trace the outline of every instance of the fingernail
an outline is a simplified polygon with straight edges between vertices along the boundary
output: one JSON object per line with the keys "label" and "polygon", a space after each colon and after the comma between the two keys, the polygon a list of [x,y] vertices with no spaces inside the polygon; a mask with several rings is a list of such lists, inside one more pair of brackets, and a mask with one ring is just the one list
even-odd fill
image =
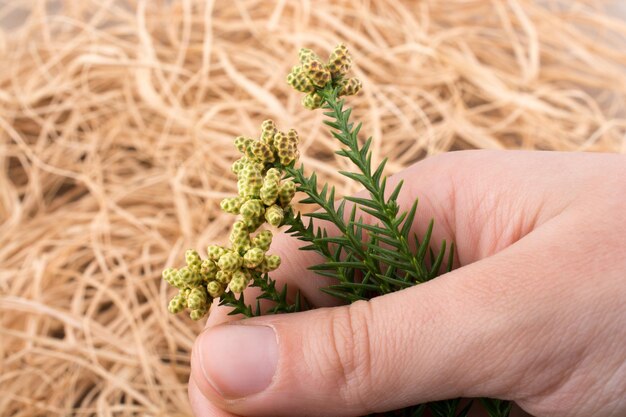
{"label": "fingernail", "polygon": [[239,398],[251,395],[262,391],[268,387],[275,373],[278,359],[278,346],[275,332],[271,327],[251,325],[229,324],[209,329],[200,335],[199,344],[200,360],[203,372],[207,380],[219,394],[226,398]]}

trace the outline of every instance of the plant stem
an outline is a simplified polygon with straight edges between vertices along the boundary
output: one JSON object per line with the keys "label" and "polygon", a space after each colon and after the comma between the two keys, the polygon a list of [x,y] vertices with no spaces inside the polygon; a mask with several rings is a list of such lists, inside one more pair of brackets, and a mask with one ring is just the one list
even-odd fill
{"label": "plant stem", "polygon": [[[286,167],[285,172],[296,181],[298,191],[303,192],[309,197],[302,202],[318,205],[322,213],[312,213],[308,216],[333,223],[340,233],[340,236],[336,238],[328,237],[323,229],[319,228],[317,234],[312,226],[307,227],[302,222],[301,218],[292,216],[287,218],[287,223],[293,228],[288,232],[293,232],[302,240],[312,243],[313,247],[328,260],[336,262],[341,261],[341,250],[345,251],[342,255],[354,258],[362,263],[360,269],[365,270],[371,274],[380,275],[381,271],[376,260],[366,251],[360,238],[356,236],[355,232],[350,224],[353,220],[354,214],[350,217],[350,221],[347,225],[344,216],[345,201],[340,203],[338,208],[335,208],[335,196],[334,187],[324,187],[320,193],[317,189],[317,179],[315,173],[308,177],[304,175],[303,167],[298,168]],[[348,275],[339,273],[337,277],[341,282],[354,282],[353,277]],[[329,243],[335,243],[339,249],[333,252],[330,248]]]}
{"label": "plant stem", "polygon": [[329,111],[324,114],[331,118],[332,122],[325,122],[334,129],[333,136],[349,149],[336,152],[340,155],[349,158],[359,170],[361,175],[353,175],[353,173],[342,173],[347,176],[358,181],[368,190],[373,204],[367,205],[378,213],[377,217],[390,233],[392,238],[399,243],[399,248],[403,257],[410,262],[411,268],[408,273],[420,282],[426,281],[429,275],[425,266],[411,251],[406,235],[401,232],[397,219],[399,209],[396,198],[400,190],[400,183],[389,199],[385,199],[385,189],[386,179],[382,175],[386,160],[381,163],[373,173],[372,168],[372,155],[370,149],[371,137],[367,139],[364,146],[359,146],[358,139],[358,133],[361,127],[361,122],[355,126],[350,120],[351,109],[343,110],[344,100],[338,99],[338,89],[327,87],[319,91]]}
{"label": "plant stem", "polygon": [[[248,318],[269,314],[289,313],[301,311],[302,307],[302,298],[300,292],[296,293],[296,301],[292,304],[287,301],[287,285],[284,285],[282,291],[279,292],[276,288],[276,282],[270,278],[268,274],[256,273],[253,277],[250,287],[256,287],[261,289],[262,293],[257,298],[257,305],[255,310],[251,305],[246,304],[243,292],[237,297],[235,293],[229,291],[221,295],[220,306],[228,306],[232,308],[228,315],[241,314]],[[274,302],[274,306],[267,311],[263,312],[260,307],[259,300],[264,299]]]}

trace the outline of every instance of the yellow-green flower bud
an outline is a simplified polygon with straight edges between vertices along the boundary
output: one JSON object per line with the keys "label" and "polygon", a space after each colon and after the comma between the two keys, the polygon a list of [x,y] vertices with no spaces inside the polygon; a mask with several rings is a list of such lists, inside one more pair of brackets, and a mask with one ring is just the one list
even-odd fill
{"label": "yellow-green flower bud", "polygon": [[247,147],[244,154],[246,158],[247,158],[250,160],[255,160],[256,158],[254,154],[252,152],[252,146],[255,142],[256,144],[256,139],[251,145]]}
{"label": "yellow-green flower bud", "polygon": [[265,209],[261,200],[259,199],[250,199],[243,204],[240,209],[240,213],[244,219],[255,219],[261,217],[263,214]]}
{"label": "yellow-green flower bud", "polygon": [[[271,168],[269,169],[268,169],[265,175],[265,179],[268,180],[280,181],[281,177],[281,172],[276,168]],[[273,143],[273,138],[272,141]]]}
{"label": "yellow-green flower bud", "polygon": [[273,151],[269,144],[261,141],[255,141],[250,147],[250,151],[254,156],[258,160],[264,163],[271,163],[275,160]]}
{"label": "yellow-green flower bud", "polygon": [[195,272],[199,272],[200,271],[201,263],[202,262],[200,256],[197,251],[190,249],[185,252],[185,256],[187,267],[191,270]]}
{"label": "yellow-green flower bud", "polygon": [[319,61],[320,59],[317,54],[314,53],[311,49],[305,48],[301,48],[299,51],[298,55],[300,63],[303,64],[307,63],[313,60],[317,60]]}
{"label": "yellow-green flower bud", "polygon": [[244,178],[239,178],[237,182],[238,195],[243,198],[246,198],[246,192],[248,191],[247,182]]}
{"label": "yellow-green flower bud", "polygon": [[281,258],[277,255],[270,255],[265,257],[266,264],[269,271],[272,271],[276,269],[280,266],[281,262]]}
{"label": "yellow-green flower bud", "polygon": [[217,265],[212,259],[206,259],[202,261],[200,272],[201,275],[204,280],[207,281],[215,279],[216,274],[219,269]]}
{"label": "yellow-green flower bud", "polygon": [[[280,160],[281,164],[285,165],[289,164],[298,158],[299,153],[297,147],[297,141],[295,140],[293,135],[289,135],[282,132],[277,132],[274,138],[274,146],[276,150]],[[297,139],[297,134],[295,138]]]}
{"label": "yellow-green flower bud", "polygon": [[234,214],[238,214],[240,208],[244,201],[243,197],[229,197],[231,198],[226,198],[221,201],[220,206],[222,210],[228,213]]}
{"label": "yellow-green flower bud", "polygon": [[244,156],[234,162],[231,167],[231,171],[235,174],[238,175],[246,164],[248,163],[248,159]]}
{"label": "yellow-green flower bud", "polygon": [[263,180],[261,171],[256,164],[246,164],[239,174],[238,187],[239,193],[241,197],[250,198],[258,197]]}
{"label": "yellow-green flower bud", "polygon": [[290,180],[284,180],[280,185],[278,193],[278,197],[280,205],[284,208],[288,206],[293,198],[295,194],[296,190],[296,186],[294,182]]}
{"label": "yellow-green flower bud", "polygon": [[184,267],[178,270],[178,279],[180,284],[181,284],[179,288],[183,286],[190,287],[196,286],[200,284],[202,280],[199,271],[194,271],[187,267]]}
{"label": "yellow-green flower bud", "polygon": [[223,284],[227,285],[230,281],[232,277],[232,272],[224,271],[221,270],[216,273],[216,281],[222,284]]}
{"label": "yellow-green flower bud", "polygon": [[234,222],[232,226],[232,231],[235,232],[247,232],[245,226],[245,225],[241,220],[237,220],[239,221]]}
{"label": "yellow-green flower bud", "polygon": [[273,205],[276,201],[279,194],[279,186],[278,181],[273,179],[266,175],[264,180],[263,185],[260,190],[260,198],[264,205],[269,206]]}
{"label": "yellow-green flower bud", "polygon": [[301,92],[308,93],[315,91],[315,87],[302,68],[302,66],[294,66],[287,77],[287,83],[291,86],[296,90]]}
{"label": "yellow-green flower bud", "polygon": [[246,177],[251,175],[251,171],[258,171],[259,173],[264,170],[265,164],[262,162],[255,159],[254,155],[251,157],[243,156],[232,165],[231,169],[239,178]]}
{"label": "yellow-green flower bud", "polygon": [[278,255],[266,255],[262,263],[254,269],[259,272],[264,273],[270,272],[276,269],[280,266],[281,260]]}
{"label": "yellow-green flower bud", "polygon": [[[248,231],[253,232],[257,230],[265,221],[264,217],[262,215],[261,217],[253,218],[247,218],[242,220],[245,224]],[[249,247],[250,246],[244,247],[243,246],[242,250],[239,250],[240,254],[243,251],[247,250]]]}
{"label": "yellow-green flower bud", "polygon": [[362,84],[360,80],[356,78],[350,78],[343,80],[340,84],[341,87],[339,91],[339,96],[355,95],[361,90]]}
{"label": "yellow-green flower bud", "polygon": [[296,145],[300,144],[299,143],[299,137],[296,130],[295,129],[291,129],[287,132],[287,136],[290,141],[291,142]]}
{"label": "yellow-green flower bud", "polygon": [[247,158],[246,162],[243,166],[239,174],[238,173],[238,178],[249,179],[247,178],[256,177],[257,175],[261,175],[263,164],[259,166],[253,159]]}
{"label": "yellow-green flower bud", "polygon": [[205,307],[207,303],[208,299],[207,293],[203,287],[196,287],[191,290],[187,299],[187,304],[189,308],[193,310]]}
{"label": "yellow-green flower bud", "polygon": [[186,305],[186,298],[179,292],[178,294],[171,299],[168,305],[168,311],[173,314],[176,314],[182,312]]}
{"label": "yellow-green flower bud", "polygon": [[273,137],[277,131],[276,123],[271,119],[267,119],[262,123],[261,128],[262,131],[260,140],[267,144],[271,144]]}
{"label": "yellow-green flower bud", "polygon": [[177,279],[178,270],[174,268],[165,268],[167,269],[163,270],[162,275],[163,279],[168,283],[173,286],[176,286],[175,283]]}
{"label": "yellow-green flower bud", "polygon": [[320,108],[323,100],[321,96],[315,92],[303,96],[302,100],[302,104],[306,109],[313,110]]}
{"label": "yellow-green flower bud", "polygon": [[352,63],[352,59],[345,45],[344,44],[340,44],[335,47],[329,58],[328,67],[333,78],[338,78],[344,76],[348,72],[350,68]]}
{"label": "yellow-green flower bud", "polygon": [[180,290],[184,289],[187,285],[183,278],[181,278],[180,270],[179,270],[174,278],[173,277],[172,285]]}
{"label": "yellow-green flower bud", "polygon": [[257,247],[255,247],[250,249],[244,254],[243,259],[243,265],[247,268],[251,269],[256,267],[261,264],[264,259],[264,250]]}
{"label": "yellow-green flower bud", "polygon": [[219,258],[218,265],[221,271],[233,272],[241,267],[243,262],[242,258],[238,253],[234,252],[228,252],[223,255]]}
{"label": "yellow-green flower bud", "polygon": [[248,223],[244,220],[239,220],[233,224],[233,225],[229,239],[232,245],[232,249],[240,253],[243,253],[250,248],[251,243],[249,233]]}
{"label": "yellow-green flower bud", "polygon": [[209,245],[207,248],[207,254],[209,259],[215,262],[219,260],[222,255],[226,253],[226,249],[220,246],[216,245]]}
{"label": "yellow-green flower bud", "polygon": [[265,218],[267,222],[271,225],[275,227],[279,227],[284,219],[284,212],[282,208],[277,205],[273,205],[266,209]]}
{"label": "yellow-green flower bud", "polygon": [[331,79],[331,74],[329,70],[324,63],[319,60],[311,60],[306,63],[302,65],[303,70],[314,85],[320,87],[324,87]]}
{"label": "yellow-green flower bud", "polygon": [[217,298],[221,296],[224,292],[224,287],[218,282],[216,281],[212,281],[207,284],[207,290],[209,295],[213,298]]}
{"label": "yellow-green flower bud", "polygon": [[264,230],[260,232],[252,239],[252,243],[254,247],[262,249],[265,253],[270,248],[272,241],[273,236],[271,230]]}
{"label": "yellow-green flower bud", "polygon": [[234,142],[235,146],[240,152],[245,154],[248,148],[254,141],[254,139],[247,137],[243,136],[239,136],[235,138]]}
{"label": "yellow-green flower bud", "polygon": [[230,290],[235,293],[239,293],[243,292],[248,285],[249,281],[249,277],[241,270],[238,270],[233,273],[233,275],[229,285]]}
{"label": "yellow-green flower bud", "polygon": [[201,319],[207,314],[209,310],[210,304],[207,304],[207,305],[201,308],[195,309],[190,312],[190,318],[195,321],[197,321]]}

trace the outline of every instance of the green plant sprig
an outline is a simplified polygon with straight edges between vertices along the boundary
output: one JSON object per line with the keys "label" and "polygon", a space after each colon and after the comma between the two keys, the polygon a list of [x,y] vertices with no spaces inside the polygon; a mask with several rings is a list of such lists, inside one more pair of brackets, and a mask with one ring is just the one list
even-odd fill
{"label": "green plant sprig", "polygon": [[[366,269],[365,264],[358,260],[354,261],[355,257],[352,253],[343,257],[343,246],[337,244],[335,248],[331,247],[331,240],[325,230],[320,227],[314,228],[313,221],[305,225],[299,213],[290,212],[285,219],[285,224],[290,226],[285,232],[305,242],[310,244],[299,249],[304,250],[315,251],[325,258],[325,263],[310,268],[320,275],[332,278],[345,285],[356,283],[355,277],[357,271]],[[323,291],[349,302],[368,299],[363,294],[365,288],[363,283],[360,283],[353,293],[345,292],[338,292],[333,287],[320,289]],[[317,195],[317,192],[312,190],[307,191],[307,195]],[[337,209],[338,215],[343,215],[343,208]],[[297,175],[293,178],[300,178]],[[355,237],[360,238],[358,234]],[[300,175],[303,175],[300,170]]]}
{"label": "green plant sprig", "polygon": [[[412,205],[408,212],[399,213],[400,209],[397,200],[403,185],[403,181],[399,182],[389,196],[385,197],[387,179],[383,174],[387,161],[386,157],[373,171],[372,166],[372,155],[370,148],[372,137],[368,138],[362,147],[358,141],[358,134],[362,126],[361,122],[355,125],[350,121],[351,109],[344,110],[345,101],[338,96],[340,90],[336,87],[328,86],[317,93],[323,98],[327,112],[323,113],[331,119],[323,122],[335,130],[331,133],[347,148],[336,151],[338,155],[348,158],[361,172],[340,171],[341,174],[359,183],[369,192],[370,198],[346,197],[347,200],[359,205],[363,211],[380,221],[383,227],[367,224],[361,224],[376,241],[391,247],[396,250],[389,250],[379,245],[369,245],[375,257],[384,263],[394,266],[396,275],[403,276],[405,281],[414,280],[418,282],[424,282],[437,276],[446,251],[446,241],[443,240],[438,255],[432,262],[432,267],[428,268],[425,261],[427,251],[430,247],[430,241],[433,224],[432,220],[421,244],[415,233],[412,238],[418,249],[414,254],[408,244],[418,204],[417,199]],[[454,256],[451,249],[449,257]]]}
{"label": "green plant sprig", "polygon": [[[312,220],[307,227],[303,224],[300,216],[294,218],[286,217],[286,224],[292,227],[286,231],[301,240],[310,243],[303,250],[314,250],[326,258],[325,263],[310,268],[321,275],[337,279],[341,283],[321,290],[351,302],[361,299],[368,299],[361,294],[368,289],[369,276],[381,275],[380,263],[371,256],[363,244],[363,235],[362,228],[355,222],[356,210],[355,206],[346,222],[345,217],[345,199],[336,206],[334,187],[324,186],[321,192],[317,192],[317,178],[314,172],[309,178],[304,175],[304,167],[298,169],[287,167],[285,172],[293,178],[298,190],[308,195],[301,203],[313,204],[321,210],[317,212],[305,214],[307,217],[332,223],[338,230],[340,234],[336,236],[329,236],[325,229],[321,227],[314,228]],[[364,275],[364,279],[358,282],[356,278],[357,271]]]}
{"label": "green plant sprig", "polygon": [[[341,79],[316,89],[315,93],[321,98],[320,106],[328,110],[324,114],[331,119],[324,122],[333,129],[332,134],[345,147],[336,152],[340,156],[348,158],[361,172],[340,171],[341,174],[359,183],[368,191],[370,198],[348,197],[336,204],[335,189],[326,185],[318,192],[316,175],[304,176],[304,166],[297,168],[291,166],[285,167],[285,173],[296,182],[298,191],[305,193],[307,197],[299,202],[306,204],[314,204],[320,210],[305,216],[331,223],[338,228],[339,236],[330,236],[321,228],[314,229],[311,222],[308,227],[303,225],[300,217],[287,218],[285,223],[293,227],[287,232],[310,244],[304,250],[315,250],[326,258],[326,263],[310,268],[319,274],[337,279],[340,283],[321,290],[350,302],[400,290],[433,278],[438,275],[446,253],[446,243],[444,239],[436,257],[430,247],[433,225],[432,220],[421,243],[415,234],[411,234],[417,208],[416,200],[408,212],[401,212],[397,200],[402,187],[402,181],[397,185],[389,196],[385,198],[386,179],[383,175],[386,159],[372,170],[371,137],[366,140],[363,146],[359,146],[358,135],[362,125],[350,122],[351,109],[344,110],[344,100],[339,98],[341,91]],[[380,222],[376,224],[365,223],[362,218],[356,218],[356,207]],[[353,209],[347,220],[345,215],[346,200],[353,203]],[[454,254],[454,246],[450,245],[447,266],[451,267]],[[411,238],[418,249],[414,254],[408,244]],[[363,274],[360,282],[355,280],[355,270]],[[430,268],[427,262],[426,254],[430,254]],[[329,245],[336,245],[336,250],[332,250]]]}
{"label": "green plant sprig", "polygon": [[[268,273],[280,266],[280,257],[268,254],[273,234],[268,230],[256,231],[263,223],[275,227],[288,226],[287,232],[307,244],[300,249],[314,251],[323,256],[324,262],[309,268],[317,274],[335,279],[336,283],[320,290],[350,303],[401,290],[427,281],[453,268],[454,244],[447,245],[444,239],[436,253],[432,248],[432,219],[421,241],[412,230],[419,204],[416,200],[407,211],[402,211],[397,201],[402,188],[401,181],[387,194],[386,159],[375,167],[372,163],[371,136],[360,145],[359,136],[362,124],[351,122],[351,109],[346,107],[343,97],[358,93],[362,85],[358,79],[346,77],[352,62],[346,47],[340,43],[325,63],[310,49],[302,49],[299,54],[300,65],[295,66],[287,77],[288,84],[305,94],[302,104],[309,109],[323,108],[332,135],[342,146],[336,153],[352,162],[356,171],[339,171],[342,175],[354,181],[367,191],[367,197],[346,197],[337,201],[334,187],[324,184],[319,191],[316,173],[305,175],[304,165],[296,166],[299,153],[297,147],[299,140],[296,131],[280,132],[272,120],[263,121],[261,136],[258,140],[243,136],[237,137],[234,144],[243,156],[231,166],[237,177],[238,196],[225,199],[220,203],[223,210],[241,217],[233,223],[229,247],[212,245],[207,248],[208,258],[203,260],[195,250],[186,251],[187,265],[179,269],[167,268],[162,277],[179,291],[170,302],[169,309],[173,314],[188,309],[192,319],[197,320],[207,314],[213,301],[219,298],[219,305],[232,308],[230,313],[251,317],[267,314],[290,313],[309,308],[306,301],[298,291],[293,302],[288,299],[288,288],[284,284],[280,290]],[[482,398],[462,406],[460,398],[421,404],[383,414],[390,416],[422,417],[427,410],[433,417],[466,417],[473,404],[481,403],[490,417],[507,417],[511,409],[511,402]],[[303,215],[295,211],[290,203],[297,190],[307,195],[300,203],[314,205],[317,211]],[[260,291],[253,306],[243,297],[246,287],[257,287]],[[330,235],[324,225],[333,225],[338,231]],[[262,310],[261,300],[269,300],[269,306]],[[366,222],[361,213],[369,216]],[[303,216],[311,220],[305,224]]]}

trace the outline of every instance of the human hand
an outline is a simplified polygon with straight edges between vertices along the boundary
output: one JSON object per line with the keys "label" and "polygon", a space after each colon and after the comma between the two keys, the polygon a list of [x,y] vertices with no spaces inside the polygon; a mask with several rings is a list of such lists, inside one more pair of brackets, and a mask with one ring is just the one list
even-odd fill
{"label": "human hand", "polygon": [[[390,179],[390,185],[402,178],[406,184],[399,201],[406,210],[416,197],[421,198],[414,230],[421,237],[431,217],[435,219],[434,244],[445,238],[456,242],[459,268],[424,284],[363,302],[287,315],[268,316],[244,320],[226,316],[227,308],[215,308],[193,349],[189,397],[196,416],[357,416],[445,398],[468,397],[493,397],[512,400],[534,416],[626,416],[626,162],[624,155],[472,151],[450,153],[424,160]],[[336,301],[318,290],[330,282],[305,269],[321,260],[309,252],[298,251],[296,240],[285,236],[275,240],[272,248],[284,261],[272,278],[299,290],[316,307],[334,306]]]}

